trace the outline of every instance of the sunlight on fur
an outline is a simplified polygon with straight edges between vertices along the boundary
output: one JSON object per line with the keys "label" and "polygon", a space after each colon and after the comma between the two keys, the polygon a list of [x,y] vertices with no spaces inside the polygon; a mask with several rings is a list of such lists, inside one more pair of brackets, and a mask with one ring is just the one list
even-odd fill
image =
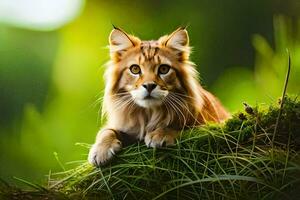
{"label": "sunlight on fur", "polygon": [[189,60],[190,50],[188,33],[185,28],[179,28],[169,35],[163,36],[157,40],[147,41],[142,41],[138,38],[129,34],[118,28],[114,28],[109,37],[111,59],[107,66],[105,75],[106,83],[103,106],[103,112],[107,119],[107,123],[98,133],[95,144],[92,147],[89,154],[89,162],[95,165],[100,165],[104,164],[112,158],[114,154],[120,150],[127,142],[128,138],[135,140],[143,140],[147,146],[156,148],[166,146],[173,145],[178,134],[184,129],[203,124],[210,121],[218,123],[224,121],[230,116],[217,99],[210,93],[202,88],[197,78],[198,74],[194,64]]}

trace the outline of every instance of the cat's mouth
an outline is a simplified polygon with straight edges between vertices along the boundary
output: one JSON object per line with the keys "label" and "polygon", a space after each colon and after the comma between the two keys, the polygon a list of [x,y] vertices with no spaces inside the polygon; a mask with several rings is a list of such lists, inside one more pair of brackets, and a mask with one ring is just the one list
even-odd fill
{"label": "cat's mouth", "polygon": [[148,95],[146,96],[141,99],[136,99],[136,103],[140,106],[145,108],[154,107],[161,105],[162,101],[162,100],[151,95]]}
{"label": "cat's mouth", "polygon": [[158,90],[149,92],[144,90],[145,89],[137,89],[139,90],[134,90],[130,92],[133,98],[135,103],[141,107],[147,108],[161,106],[163,102],[163,100],[167,95],[166,91]]}
{"label": "cat's mouth", "polygon": [[145,99],[143,100],[154,100],[157,99],[149,94],[143,98]]}

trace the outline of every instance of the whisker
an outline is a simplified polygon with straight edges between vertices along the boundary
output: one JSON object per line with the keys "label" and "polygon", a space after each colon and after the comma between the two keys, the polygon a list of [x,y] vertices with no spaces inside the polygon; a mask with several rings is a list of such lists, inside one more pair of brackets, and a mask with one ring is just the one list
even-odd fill
{"label": "whisker", "polygon": [[129,96],[123,96],[121,97],[117,98],[119,99],[114,99],[113,101],[115,106],[114,109],[119,109],[123,107],[125,105],[133,99],[129,98]]}
{"label": "whisker", "polygon": [[127,106],[131,103],[132,99],[127,99],[123,100],[119,100],[117,103],[117,106],[113,109],[117,110],[120,110]]}
{"label": "whisker", "polygon": [[174,116],[170,114],[172,113],[170,112],[168,104],[165,99],[163,99],[163,103],[167,110],[167,115],[170,116],[171,116],[171,121],[173,121]]}
{"label": "whisker", "polygon": [[184,108],[195,121],[196,122],[200,124],[202,123],[196,118],[195,119],[193,112],[192,114],[187,104],[186,106],[186,102],[187,103],[193,106],[193,105],[188,102],[189,101],[184,101],[181,97],[177,97],[176,95],[171,93],[171,97],[172,96],[174,101],[175,101],[183,107],[181,108]]}
{"label": "whisker", "polygon": [[[167,98],[166,97],[166,102],[175,112],[179,117],[179,113],[178,113],[176,108],[173,108],[175,107],[171,104],[170,100],[169,102]],[[181,120],[180,116],[179,119],[180,120]]]}
{"label": "whisker", "polygon": [[[204,109],[202,109],[202,112],[206,112],[204,113],[206,114],[210,117],[215,121],[218,121],[217,118],[212,115]],[[177,98],[178,100],[182,100],[182,98],[177,96],[178,97],[174,97]],[[193,106],[190,102],[187,101],[187,103]],[[206,104],[205,106],[204,104],[203,106],[207,108]],[[198,120],[196,121],[199,123],[200,123]],[[174,93],[173,96],[176,96]],[[193,116],[192,113],[191,115]]]}
{"label": "whisker", "polygon": [[[184,126],[186,125],[187,121],[185,116],[181,110],[181,109],[177,107],[177,106],[174,102],[170,101],[168,101],[170,105],[174,105],[172,107],[176,110],[174,111],[178,110],[179,113],[180,111],[180,113],[183,118]],[[170,100],[173,100],[171,95],[170,97],[169,95]]]}

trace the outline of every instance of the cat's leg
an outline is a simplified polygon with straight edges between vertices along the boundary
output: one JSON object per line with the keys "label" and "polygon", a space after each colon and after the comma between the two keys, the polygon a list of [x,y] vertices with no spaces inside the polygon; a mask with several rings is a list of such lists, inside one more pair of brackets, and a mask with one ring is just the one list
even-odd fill
{"label": "cat's leg", "polygon": [[145,143],[147,146],[148,147],[157,147],[170,146],[174,145],[176,137],[179,135],[179,131],[170,129],[168,128],[159,128],[155,130],[147,133],[144,139]]}
{"label": "cat's leg", "polygon": [[122,149],[122,144],[121,142],[118,138],[118,131],[117,131],[113,129],[106,128],[101,130],[100,130],[96,138],[96,142],[92,146],[89,153],[88,160],[90,163],[97,166],[102,165],[109,161],[112,158],[115,153]]}

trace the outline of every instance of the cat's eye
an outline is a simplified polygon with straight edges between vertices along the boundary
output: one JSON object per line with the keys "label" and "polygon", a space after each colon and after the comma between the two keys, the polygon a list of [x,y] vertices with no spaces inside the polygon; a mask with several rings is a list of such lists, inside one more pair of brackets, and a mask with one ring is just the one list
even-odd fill
{"label": "cat's eye", "polygon": [[135,64],[134,64],[129,67],[131,68],[129,68],[132,74],[140,74],[141,72],[141,70],[139,66]]}
{"label": "cat's eye", "polygon": [[167,74],[169,71],[170,70],[170,66],[166,64],[163,64],[159,66],[158,73],[161,74]]}

